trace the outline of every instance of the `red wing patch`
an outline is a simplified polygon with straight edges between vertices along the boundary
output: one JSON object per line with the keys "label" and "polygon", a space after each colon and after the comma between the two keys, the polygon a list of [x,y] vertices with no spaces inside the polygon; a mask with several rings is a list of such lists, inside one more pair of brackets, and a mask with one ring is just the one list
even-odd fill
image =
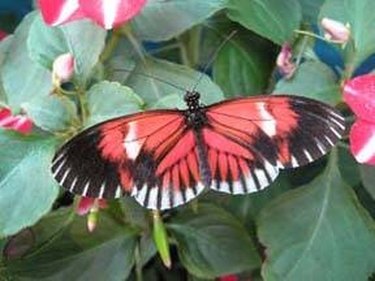
{"label": "red wing patch", "polygon": [[[151,209],[168,209],[185,203],[193,199],[203,191],[204,187],[200,179],[200,172],[198,168],[198,157],[196,149],[195,139],[191,137],[191,131],[187,131],[184,135],[179,136],[179,140],[165,155],[156,162],[155,179],[151,178],[145,180],[141,182],[134,197],[142,205]],[[183,148],[185,144],[186,149]],[[176,155],[179,157],[172,157]]]}
{"label": "red wing patch", "polygon": [[218,191],[235,194],[243,194],[257,191],[269,185],[278,175],[278,168],[267,159],[271,154],[264,154],[252,144],[255,140],[250,133],[246,138],[240,138],[231,132],[222,130],[222,125],[211,120],[210,124],[211,128],[203,128],[203,139],[208,151],[208,164],[212,175],[211,188]]}
{"label": "red wing patch", "polygon": [[[243,133],[252,134],[254,139],[250,143],[257,143],[256,139],[260,138],[259,130],[264,134],[268,136],[276,150],[277,156],[277,163],[280,168],[285,168],[301,166],[313,161],[327,153],[342,136],[345,130],[345,120],[335,109],[321,102],[302,97],[294,96],[283,96],[262,96],[236,99],[215,104],[209,107],[207,111],[207,116],[211,119],[226,126],[231,129],[237,131],[236,134],[239,139]],[[268,140],[268,144],[262,146],[272,146]],[[260,137],[264,140],[264,136]]]}

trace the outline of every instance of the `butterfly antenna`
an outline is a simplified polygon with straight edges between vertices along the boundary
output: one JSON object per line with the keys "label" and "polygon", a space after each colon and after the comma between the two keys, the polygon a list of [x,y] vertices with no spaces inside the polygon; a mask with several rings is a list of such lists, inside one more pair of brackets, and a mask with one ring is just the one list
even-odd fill
{"label": "butterfly antenna", "polygon": [[168,81],[158,77],[152,76],[154,75],[149,75],[145,73],[136,72],[130,69],[121,68],[117,68],[112,70],[115,72],[127,72],[132,74],[133,75],[137,75],[147,77],[153,79],[171,86],[184,92],[186,92],[186,89],[182,87],[180,87]]}
{"label": "butterfly antenna", "polygon": [[237,30],[234,30],[227,36],[210,56],[210,58],[201,72],[196,82],[192,88],[191,92],[194,92],[199,84],[203,78],[206,72],[213,62],[217,56],[218,54],[230,39],[232,39],[237,32]]}

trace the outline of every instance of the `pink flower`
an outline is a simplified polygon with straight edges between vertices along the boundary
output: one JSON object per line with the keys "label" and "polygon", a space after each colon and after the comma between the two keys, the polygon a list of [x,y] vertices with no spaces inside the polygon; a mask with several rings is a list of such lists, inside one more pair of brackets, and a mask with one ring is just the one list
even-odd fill
{"label": "pink flower", "polygon": [[218,281],[239,281],[239,278],[235,275],[225,275],[227,276],[222,276],[218,278]]}
{"label": "pink flower", "polygon": [[352,127],[350,133],[350,148],[353,155],[359,163],[365,163],[375,165],[375,74],[366,74],[368,75],[359,76],[346,82],[343,89],[345,102],[349,105],[357,117],[356,121]]}
{"label": "pink flower", "polygon": [[276,64],[280,72],[288,79],[292,77],[296,69],[296,65],[293,63],[292,58],[293,57],[292,53],[292,49],[288,43],[284,43],[279,54],[278,55],[276,60]]}
{"label": "pink flower", "polygon": [[111,29],[120,25],[121,25],[132,18],[137,15],[146,3],[146,0],[66,0],[39,0],[39,5],[44,19],[47,24],[54,26],[62,24],[67,22],[84,18],[89,18],[106,29]]}
{"label": "pink flower", "polygon": [[4,39],[4,38],[8,36],[9,35],[5,32],[1,30],[0,31],[0,41]]}
{"label": "pink flower", "polygon": [[54,79],[61,83],[69,81],[72,77],[74,73],[74,70],[75,60],[73,55],[69,53],[65,53],[65,54],[60,55],[54,60],[53,65],[53,69],[52,71]]}
{"label": "pink flower", "polygon": [[324,36],[326,39],[334,41],[338,43],[345,43],[349,40],[350,36],[350,30],[348,25],[344,25],[343,23],[328,18],[324,18],[321,20],[321,24],[324,30]]}
{"label": "pink flower", "polygon": [[33,124],[31,120],[27,117],[23,115],[12,115],[10,109],[6,108],[1,108],[0,111],[0,127],[17,131],[21,133],[26,134],[30,133],[32,130]]}
{"label": "pink flower", "polygon": [[88,214],[87,221],[87,227],[89,231],[90,232],[94,231],[95,228],[97,223],[98,217],[98,213],[100,208],[102,209],[107,207],[107,203],[106,200],[86,197],[81,197],[76,211],[78,215],[84,215]]}

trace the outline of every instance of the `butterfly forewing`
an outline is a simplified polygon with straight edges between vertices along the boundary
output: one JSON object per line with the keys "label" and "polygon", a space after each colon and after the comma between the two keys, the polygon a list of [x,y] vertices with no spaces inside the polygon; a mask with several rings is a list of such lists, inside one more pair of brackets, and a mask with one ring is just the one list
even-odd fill
{"label": "butterfly forewing", "polygon": [[174,207],[189,201],[198,195],[203,189],[199,174],[195,140],[191,130],[187,130],[183,114],[176,110],[161,110],[136,114],[107,121],[85,130],[63,146],[54,157],[52,168],[52,173],[61,186],[76,194],[89,197],[110,199],[119,197],[124,194],[133,195],[141,205],[153,209],[162,209]]}
{"label": "butterfly forewing", "polygon": [[[212,119],[226,124],[239,131],[249,129],[249,133],[256,134],[258,129],[268,136],[268,141],[263,135],[259,145],[263,150],[276,151],[276,159],[277,163],[280,168],[285,168],[301,166],[313,161],[327,153],[329,149],[333,147],[341,137],[345,130],[345,120],[335,109],[323,103],[303,97],[293,96],[260,96],[231,100],[212,105],[208,110],[208,115]],[[261,138],[259,133],[256,138]],[[251,141],[252,144],[257,142]]]}

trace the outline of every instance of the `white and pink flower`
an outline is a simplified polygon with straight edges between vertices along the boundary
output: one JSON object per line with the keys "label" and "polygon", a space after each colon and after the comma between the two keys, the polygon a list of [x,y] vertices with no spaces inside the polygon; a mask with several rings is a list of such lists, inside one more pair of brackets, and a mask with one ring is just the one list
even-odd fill
{"label": "white and pink flower", "polygon": [[366,74],[368,75],[359,76],[346,82],[343,89],[345,102],[348,104],[357,117],[357,119],[353,125],[350,132],[350,145],[351,151],[358,162],[375,165],[375,74]]}
{"label": "white and pink flower", "polygon": [[45,22],[50,25],[55,26],[60,25],[75,20],[86,18],[90,19],[106,29],[111,29],[125,23],[138,14],[146,3],[146,0],[110,0],[112,1],[104,0],[39,0],[39,6]]}

